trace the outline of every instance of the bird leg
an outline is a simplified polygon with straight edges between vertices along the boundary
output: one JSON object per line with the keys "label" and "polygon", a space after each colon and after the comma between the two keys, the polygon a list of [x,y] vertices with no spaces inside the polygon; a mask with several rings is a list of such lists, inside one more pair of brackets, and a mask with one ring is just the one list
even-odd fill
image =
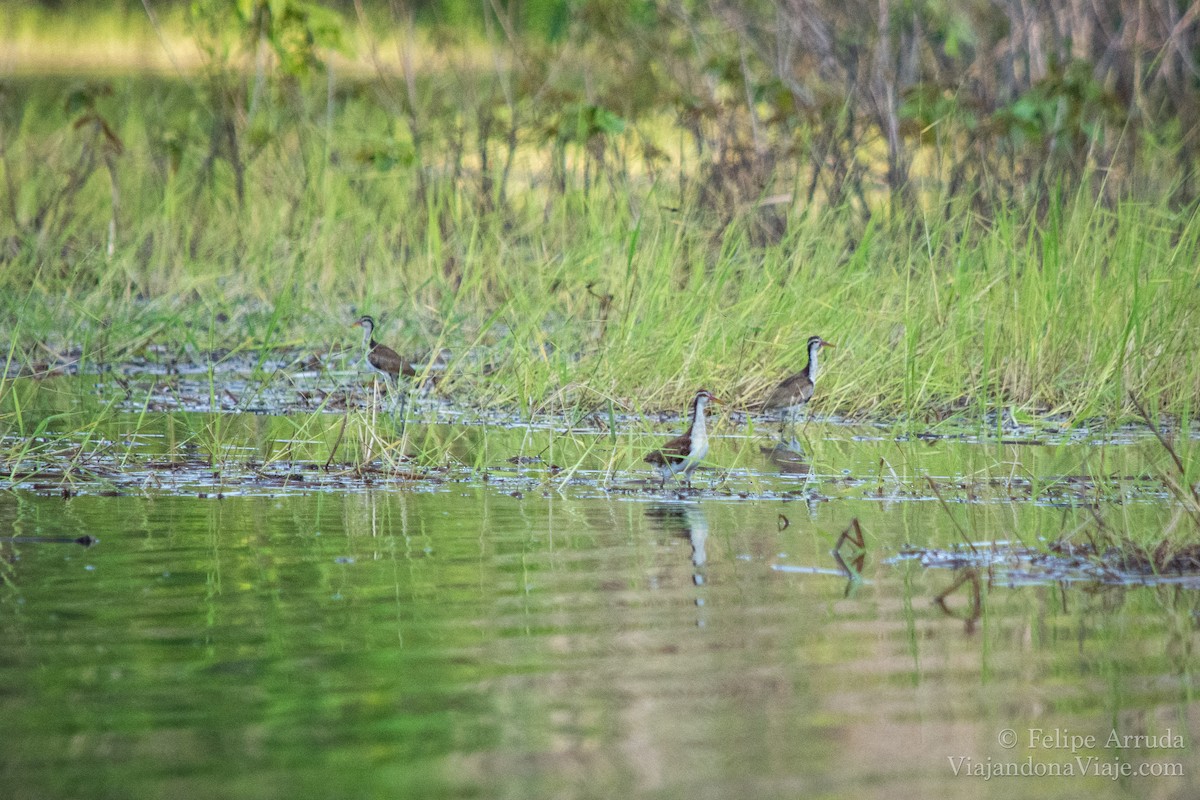
{"label": "bird leg", "polygon": [[780,439],[781,443],[785,443],[785,435],[789,428],[789,422],[794,422],[792,409],[789,407],[784,409],[781,411],[780,422]]}

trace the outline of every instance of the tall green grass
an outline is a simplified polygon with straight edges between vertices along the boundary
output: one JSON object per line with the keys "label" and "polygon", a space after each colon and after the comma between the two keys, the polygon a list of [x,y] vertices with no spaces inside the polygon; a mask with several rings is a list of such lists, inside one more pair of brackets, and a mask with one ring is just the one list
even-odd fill
{"label": "tall green grass", "polygon": [[[868,223],[837,208],[791,206],[780,236],[764,239],[759,222],[767,210],[753,206],[725,222],[688,192],[684,166],[671,178],[632,161],[583,187],[584,154],[573,153],[565,192],[550,187],[536,137],[521,149],[521,184],[502,205],[488,204],[440,171],[448,166],[383,160],[378,154],[404,150],[405,135],[367,81],[338,84],[329,130],[289,118],[283,102],[247,138],[247,197],[238,207],[227,162],[218,157],[206,173],[208,122],[187,81],[115,78],[97,106],[125,145],[116,160],[120,203],[112,255],[106,253],[113,187],[101,168],[63,205],[53,205],[87,148],[99,146],[61,104],[78,82],[32,79],[21,84],[21,109],[7,113],[2,183],[19,187],[10,213],[0,214],[0,331],[17,361],[36,362],[48,353],[81,346],[86,363],[113,363],[156,343],[179,349],[354,346],[357,332],[346,327],[359,312],[382,319],[381,338],[403,352],[448,347],[457,355],[443,388],[477,404],[528,409],[676,408],[702,385],[734,404],[753,401],[804,361],[804,339],[817,332],[833,343],[812,408],[819,413],[933,418],[1005,407],[1080,417],[1125,417],[1131,391],[1157,410],[1190,417],[1200,395],[1200,360],[1193,355],[1200,318],[1200,231],[1195,212],[1146,199],[1102,207],[1086,194],[1042,197],[1037,204],[980,219],[965,198],[935,198],[926,207],[959,209],[949,214],[880,212]],[[326,87],[313,86],[303,101],[318,105]],[[477,367],[484,360],[498,368],[485,378]]]}

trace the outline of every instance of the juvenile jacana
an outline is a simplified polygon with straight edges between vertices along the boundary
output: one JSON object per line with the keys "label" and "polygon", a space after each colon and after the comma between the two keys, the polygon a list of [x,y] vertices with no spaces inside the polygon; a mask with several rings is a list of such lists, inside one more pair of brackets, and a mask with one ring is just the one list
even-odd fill
{"label": "juvenile jacana", "polygon": [[405,359],[392,349],[376,341],[373,335],[375,324],[373,317],[364,314],[351,327],[363,327],[363,346],[367,363],[375,371],[383,375],[389,386],[394,386],[400,375],[413,376],[417,373],[415,368]]}
{"label": "juvenile jacana", "polygon": [[818,354],[823,347],[836,347],[819,336],[812,336],[807,340],[808,362],[803,369],[781,381],[771,393],[759,406],[759,410],[766,412],[779,412],[781,429],[789,417],[799,413],[812,397],[814,392],[819,369]]}
{"label": "juvenile jacana", "polygon": [[707,454],[709,445],[706,427],[705,409],[709,402],[721,403],[708,390],[700,389],[694,397],[691,409],[691,420],[687,431],[682,435],[669,441],[660,449],[647,454],[644,460],[652,465],[658,470],[664,487],[667,478],[681,473],[690,489],[692,473]]}

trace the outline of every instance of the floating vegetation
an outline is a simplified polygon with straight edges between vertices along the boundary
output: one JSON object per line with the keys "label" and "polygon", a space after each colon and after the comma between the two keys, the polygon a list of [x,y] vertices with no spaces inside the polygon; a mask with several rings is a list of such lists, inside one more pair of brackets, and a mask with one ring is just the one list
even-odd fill
{"label": "floating vegetation", "polygon": [[912,560],[926,568],[968,572],[973,571],[990,585],[1011,587],[1062,582],[1073,583],[1080,582],[1129,585],[1176,584],[1200,589],[1200,546],[1164,547],[1151,551],[1130,542],[1101,547],[1092,544],[1076,545],[1057,540],[1037,546],[1005,541],[971,543],[971,547],[933,548],[905,547],[884,562],[893,565]]}

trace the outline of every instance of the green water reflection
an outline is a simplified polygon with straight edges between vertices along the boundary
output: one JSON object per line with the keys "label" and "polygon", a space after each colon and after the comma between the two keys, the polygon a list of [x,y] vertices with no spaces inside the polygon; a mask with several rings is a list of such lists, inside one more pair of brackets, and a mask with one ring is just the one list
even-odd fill
{"label": "green water reflection", "polygon": [[[1200,770],[1192,740],[1198,723],[1192,692],[1197,595],[1177,588],[1006,587],[982,583],[983,615],[973,624],[942,612],[931,599],[953,581],[950,572],[885,560],[903,542],[953,542],[958,535],[937,503],[889,503],[856,497],[818,503],[705,499],[694,503],[529,493],[518,499],[491,487],[452,485],[432,491],[224,498],[0,495],[0,528],[20,537],[94,535],[102,541],[92,548],[54,543],[4,543],[0,605],[0,716],[5,793],[12,797],[760,797],[1037,796],[1180,797]],[[955,776],[952,762],[1066,764],[1077,756],[1139,765],[1180,764],[1182,776],[1111,780],[1102,776],[1005,779]],[[970,511],[979,539],[1060,527],[1062,509],[1025,503]],[[869,538],[864,583],[853,590],[837,575],[780,571],[777,567],[834,568],[828,549],[850,516],[860,517]],[[1029,729],[1097,736],[1100,744],[1077,751],[1028,743]],[[1181,734],[1184,746],[1104,747],[1111,730],[1122,734]],[[1166,511],[1146,502],[1123,510],[1133,524],[1161,524]],[[999,739],[1009,729],[1019,738],[1010,750]],[[958,593],[947,604],[960,612],[968,597]]]}

